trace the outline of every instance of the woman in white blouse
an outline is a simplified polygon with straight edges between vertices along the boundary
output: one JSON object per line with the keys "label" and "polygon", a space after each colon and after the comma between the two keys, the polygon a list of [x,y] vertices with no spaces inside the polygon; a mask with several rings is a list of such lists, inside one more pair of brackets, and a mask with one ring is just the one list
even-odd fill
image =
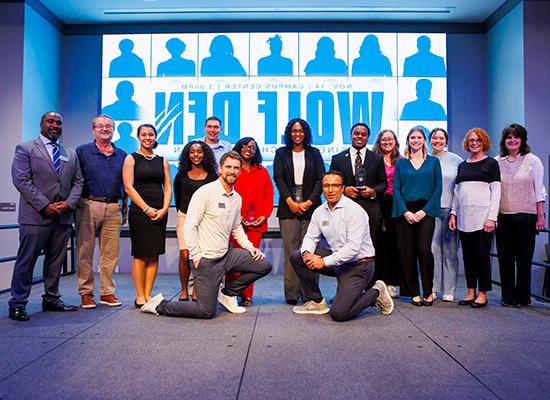
{"label": "woman in white blouse", "polygon": [[492,146],[489,136],[486,131],[480,128],[472,128],[466,133],[463,143],[464,150],[470,153],[469,159],[459,164],[458,168],[449,224],[449,229],[453,230],[458,229],[462,246],[464,266],[468,290],[468,294],[463,300],[459,301],[459,305],[480,308],[487,306],[487,299],[486,292],[492,290],[490,254],[493,233],[495,229],[498,214],[500,198],[500,175],[498,163],[494,159],[487,156],[485,152],[491,150]]}
{"label": "woman in white blouse", "polygon": [[530,152],[530,148],[527,142],[527,131],[523,126],[514,123],[504,128],[500,143],[500,154],[496,157],[501,171],[501,198],[496,237],[501,283],[501,305],[505,307],[511,305],[518,307],[530,305],[531,264],[535,247],[536,233],[545,227],[544,211],[544,203],[547,195],[543,184],[544,180],[544,168],[540,159]]}

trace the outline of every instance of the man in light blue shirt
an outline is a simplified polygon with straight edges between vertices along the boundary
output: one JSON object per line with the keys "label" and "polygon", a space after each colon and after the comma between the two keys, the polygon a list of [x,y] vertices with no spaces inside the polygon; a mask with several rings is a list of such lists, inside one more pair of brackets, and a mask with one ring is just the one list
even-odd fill
{"label": "man in light blue shirt", "polygon": [[213,151],[216,161],[219,166],[222,155],[230,151],[233,146],[227,141],[219,139],[219,136],[222,130],[221,125],[221,121],[218,117],[212,116],[206,119],[204,128],[205,134],[203,141],[209,145]]}
{"label": "man in light blue shirt", "polygon": [[[330,311],[330,316],[337,321],[349,320],[367,308],[374,305],[385,315],[389,315],[393,311],[394,305],[384,282],[379,280],[369,289],[374,272],[374,249],[370,235],[368,215],[361,206],[344,196],[343,175],[337,171],[330,171],[323,176],[322,182],[323,194],[327,201],[315,210],[300,249],[291,253],[290,262],[299,277],[305,303],[294,307],[293,311],[298,314],[325,314]],[[337,277],[337,292],[330,310],[320,291],[316,277],[320,274]],[[325,238],[330,249],[316,248],[321,238]]]}

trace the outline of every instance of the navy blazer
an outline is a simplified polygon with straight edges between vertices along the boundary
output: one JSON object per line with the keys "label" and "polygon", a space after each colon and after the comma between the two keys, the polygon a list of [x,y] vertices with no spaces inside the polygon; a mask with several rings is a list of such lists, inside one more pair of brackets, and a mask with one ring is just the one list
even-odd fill
{"label": "navy blazer", "polygon": [[[276,150],[274,161],[274,179],[280,195],[277,216],[283,219],[292,219],[300,217],[291,212],[286,202],[287,197],[292,197],[292,190],[295,185],[293,160],[291,148],[285,146]],[[321,203],[322,184],[321,183],[322,177],[325,172],[325,167],[324,162],[318,149],[310,146],[305,147],[305,166],[302,189],[304,201],[311,200],[313,204],[301,218],[306,219],[310,219],[313,212]]]}
{"label": "navy blazer", "polygon": [[[76,152],[70,148],[60,144],[61,167],[59,176],[55,171],[52,160],[42,140],[39,138],[16,145],[15,155],[12,166],[12,180],[20,195],[18,220],[19,224],[38,225],[49,225],[55,220],[47,217],[42,212],[48,204],[58,201],[67,201],[71,208],[75,208],[82,192],[83,180]],[[68,212],[56,218],[61,224],[73,224],[73,212]]]}
{"label": "navy blazer", "polygon": [[[387,178],[384,165],[383,157],[366,148],[366,155],[363,164],[366,170],[365,185],[375,190],[376,194],[376,199],[361,197],[353,199],[364,208],[370,218],[381,218],[381,212],[379,200],[382,197],[388,186]],[[344,184],[347,186],[356,186],[355,178],[352,167],[350,153],[350,148],[333,156],[331,161],[330,170],[335,170],[341,172],[344,178]]]}

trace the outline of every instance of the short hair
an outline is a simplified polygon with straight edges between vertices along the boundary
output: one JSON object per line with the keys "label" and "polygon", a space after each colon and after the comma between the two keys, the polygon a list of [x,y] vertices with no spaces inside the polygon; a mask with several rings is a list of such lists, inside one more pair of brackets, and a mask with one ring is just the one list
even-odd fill
{"label": "short hair", "polygon": [[193,140],[188,142],[183,149],[179,159],[179,170],[184,172],[188,172],[192,169],[190,158],[190,150],[193,145],[197,145],[201,146],[204,154],[204,158],[200,165],[208,173],[213,173],[217,175],[217,165],[216,161],[215,156],[211,147],[204,142],[199,140]]}
{"label": "short hair", "polygon": [[252,159],[252,165],[261,165],[263,159],[260,151],[255,139],[251,137],[244,137],[239,140],[235,145],[232,150],[236,152],[240,155],[241,153],[242,148],[246,145],[251,141],[254,141],[255,147],[255,151],[254,156]]}
{"label": "short hair", "polygon": [[208,121],[216,121],[220,124],[220,128],[222,123],[221,121],[218,117],[214,116],[212,116],[208,117],[205,121],[205,125],[204,123],[205,127],[208,123]]}
{"label": "short hair", "polygon": [[350,134],[354,134],[353,133],[355,129],[355,128],[361,126],[366,128],[367,130],[367,136],[370,136],[370,129],[367,124],[360,122],[358,122],[353,125],[350,130]]}
{"label": "short hair", "polygon": [[292,148],[293,144],[291,134],[292,128],[295,123],[299,123],[304,131],[304,147],[310,147],[311,145],[312,137],[311,128],[309,124],[304,120],[300,118],[292,118],[287,124],[285,128],[284,137],[284,143],[287,148]]}
{"label": "short hair", "polygon": [[329,170],[329,171],[323,174],[322,177],[321,182],[326,176],[333,175],[340,177],[343,185],[344,183],[344,177],[342,173],[340,171],[336,170]]}
{"label": "short hair", "polygon": [[463,148],[465,152],[469,152],[468,145],[468,141],[470,134],[474,133],[481,139],[482,147],[482,151],[485,152],[491,150],[492,146],[490,138],[488,134],[483,128],[476,127],[467,131],[467,132],[463,140]]}
{"label": "short hair", "polygon": [[406,141],[404,153],[405,158],[410,159],[410,154],[411,154],[409,146],[409,139],[412,134],[416,132],[420,132],[424,138],[424,142],[422,150],[423,156],[424,158],[428,152],[428,150],[426,144],[426,135],[423,129],[417,126],[418,127],[413,127],[408,133],[406,139]]}
{"label": "short hair", "polygon": [[110,120],[112,122],[113,130],[115,127],[115,122],[112,117],[106,114],[100,114],[92,119],[91,124],[92,129],[95,127],[95,123],[97,119],[101,118],[105,118]]}
{"label": "short hair", "polygon": [[44,121],[44,120],[48,114],[54,114],[61,119],[62,123],[63,122],[63,118],[62,117],[58,112],[54,111],[48,111],[42,115],[40,119],[40,123],[43,123]]}
{"label": "short hair", "polygon": [[372,151],[378,154],[384,155],[381,148],[381,141],[384,134],[388,132],[392,134],[396,144],[391,154],[391,163],[394,164],[396,160],[400,157],[399,147],[400,145],[397,136],[393,130],[389,129],[383,129],[378,135],[373,146]]}
{"label": "short hair", "polygon": [[242,157],[235,151],[232,150],[228,152],[223,154],[220,159],[220,167],[223,166],[223,165],[228,158],[234,159],[239,161],[242,167]]}
{"label": "short hair", "polygon": [[446,142],[447,146],[449,142],[448,134],[446,130],[443,128],[437,127],[433,129],[432,129],[429,135],[429,139],[431,142],[432,137],[435,133],[439,131],[443,132]]}
{"label": "short hair", "polygon": [[530,146],[527,143],[527,132],[526,128],[521,125],[516,123],[512,123],[503,129],[501,138],[500,143],[500,156],[504,157],[509,155],[508,150],[505,145],[505,142],[508,136],[513,135],[518,136],[521,141],[519,152],[522,156],[531,152]]}

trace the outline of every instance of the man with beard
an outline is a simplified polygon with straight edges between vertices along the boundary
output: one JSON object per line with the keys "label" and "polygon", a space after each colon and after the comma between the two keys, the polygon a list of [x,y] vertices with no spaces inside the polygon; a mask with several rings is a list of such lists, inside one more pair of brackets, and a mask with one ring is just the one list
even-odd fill
{"label": "man with beard", "polygon": [[[197,292],[197,302],[165,301],[162,294],[155,296],[141,308],[142,312],[169,316],[210,319],[216,315],[216,298],[230,313],[245,313],[246,309],[238,305],[236,296],[253,282],[269,273],[272,268],[271,263],[265,259],[265,255],[249,241],[241,225],[241,210],[242,198],[233,189],[242,165],[242,160],[238,153],[231,151],[222,156],[220,162],[220,178],[199,188],[192,197],[184,225],[184,235],[193,264],[194,287]],[[240,276],[229,283],[218,292],[219,286],[226,272],[241,272]],[[229,246],[229,236],[233,236],[243,249],[238,249]]]}
{"label": "man with beard", "polygon": [[20,243],[14,268],[11,286],[11,298],[9,302],[9,318],[18,321],[29,321],[29,316],[25,309],[31,290],[34,266],[40,254],[44,250],[43,275],[45,291],[42,302],[42,311],[77,311],[76,307],[64,303],[59,292],[59,281],[62,266],[66,257],[66,248],[73,221],[72,213],[80,197],[83,185],[83,180],[77,156],[74,150],[63,145],[60,141],[63,122],[61,115],[55,112],[48,112],[41,117],[39,137],[17,145],[12,166],[12,180],[20,195],[19,212],[18,216]]}

